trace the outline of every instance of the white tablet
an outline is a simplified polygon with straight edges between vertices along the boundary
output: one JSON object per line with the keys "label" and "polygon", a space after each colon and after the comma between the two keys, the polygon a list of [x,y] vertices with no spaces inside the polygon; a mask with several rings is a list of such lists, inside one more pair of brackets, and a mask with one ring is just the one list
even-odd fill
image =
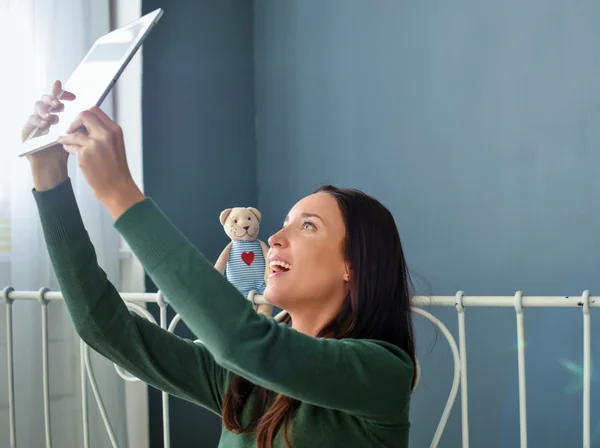
{"label": "white tablet", "polygon": [[21,157],[50,147],[57,143],[59,137],[66,134],[66,130],[80,112],[95,106],[100,106],[105,98],[143,42],[146,37],[163,14],[163,10],[159,8],[136,20],[97,39],[86,55],[63,86],[64,90],[72,92],[76,95],[76,99],[72,101],[64,101],[64,111],[59,113],[60,120],[58,124],[50,127],[49,132],[40,136],[40,128],[35,128],[23,143],[19,156]]}

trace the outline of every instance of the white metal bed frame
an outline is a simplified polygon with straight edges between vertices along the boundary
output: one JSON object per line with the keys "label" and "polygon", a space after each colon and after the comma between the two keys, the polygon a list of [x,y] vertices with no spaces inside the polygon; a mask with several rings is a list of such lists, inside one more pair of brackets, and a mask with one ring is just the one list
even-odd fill
{"label": "white metal bed frame", "polygon": [[[519,291],[513,296],[465,296],[461,290],[454,296],[435,296],[429,297],[417,296],[413,298],[413,312],[429,320],[438,327],[449,343],[454,359],[454,376],[449,396],[431,444],[432,448],[437,448],[460,387],[461,395],[462,447],[467,448],[469,443],[467,362],[464,307],[511,307],[515,308],[518,358],[520,434],[520,448],[527,448],[526,393],[526,385],[523,307],[581,307],[583,316],[583,448],[590,448],[590,408],[591,350],[590,307],[600,307],[600,298],[592,297],[586,289],[581,296],[570,297],[558,296],[525,296]],[[53,301],[63,300],[62,294],[42,288],[38,291],[17,291],[7,286],[0,294],[6,306],[9,416],[9,438],[11,447],[16,447],[14,383],[14,352],[12,306],[15,301],[31,300],[40,302],[42,325],[42,342],[43,393],[46,447],[51,448],[48,353],[48,304]],[[113,447],[117,447],[116,439],[96,383],[90,360],[89,347],[81,341],[82,422],[85,448],[89,448],[87,381],[91,387]],[[156,323],[153,317],[140,303],[157,303],[160,312],[158,325],[172,333],[181,320],[178,314],[168,324],[167,319],[168,304],[160,290],[158,293],[121,293],[122,297],[129,309]],[[459,340],[458,346],[449,329],[431,313],[420,308],[425,306],[454,306],[457,311]],[[170,448],[168,393],[162,393],[164,448]],[[115,365],[118,374],[126,381],[140,381],[119,367]],[[248,298],[256,304],[265,303],[263,296],[251,294]],[[282,312],[275,319],[281,319],[286,313]]]}

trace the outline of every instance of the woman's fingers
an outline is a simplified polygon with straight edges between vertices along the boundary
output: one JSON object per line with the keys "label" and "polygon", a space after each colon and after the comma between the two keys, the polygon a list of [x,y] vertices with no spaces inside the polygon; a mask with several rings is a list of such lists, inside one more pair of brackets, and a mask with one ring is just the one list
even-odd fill
{"label": "woman's fingers", "polygon": [[62,144],[64,146],[76,146],[80,147],[88,144],[90,140],[89,136],[82,133],[75,133],[62,136],[58,139],[58,143]]}
{"label": "woman's fingers", "polygon": [[[36,127],[46,131],[50,127],[59,123],[59,119],[58,115],[52,114],[48,114],[46,119],[37,114],[32,114],[28,119],[28,123],[32,128]],[[28,129],[27,133],[31,132]],[[40,134],[44,135],[45,133]]]}
{"label": "woman's fingers", "polygon": [[73,145],[69,145],[63,144],[63,149],[70,154],[72,154],[75,156],[77,156],[79,151],[81,148],[81,147]]}
{"label": "woman's fingers", "polygon": [[34,113],[37,115],[42,119],[48,119],[50,115],[49,110],[49,105],[44,102],[40,100],[41,101],[37,101],[34,105]]}
{"label": "woman's fingers", "polygon": [[56,96],[62,91],[62,82],[59,80],[55,80],[55,81],[52,87],[52,93],[55,97]]}
{"label": "woman's fingers", "polygon": [[42,119],[39,115],[35,114],[29,117],[28,122],[32,126],[40,128],[44,128],[48,126],[49,122],[46,120]]}
{"label": "woman's fingers", "polygon": [[62,104],[55,95],[44,95],[41,97],[41,101],[50,107],[56,108],[57,107],[61,106]]}
{"label": "woman's fingers", "polygon": [[[62,112],[64,109],[64,104],[56,97],[61,91],[62,85],[60,81],[56,81],[53,86],[51,95],[43,95],[40,100],[34,104],[34,114],[38,116],[40,120],[35,120],[31,116],[29,122],[38,127],[44,127],[49,125],[53,125],[59,122],[58,116],[53,114],[54,113]],[[64,92],[60,99],[70,101],[76,98],[72,92]]]}
{"label": "woman's fingers", "polygon": [[101,122],[106,130],[112,131],[116,131],[118,127],[114,121],[103,111],[99,107],[95,106],[91,108],[90,107],[89,112],[91,113]]}
{"label": "woman's fingers", "polygon": [[71,101],[75,100],[76,99],[76,95],[73,93],[68,91],[64,91],[60,99],[62,100]]}
{"label": "woman's fingers", "polygon": [[60,102],[64,99],[70,101],[71,95],[74,99],[74,94],[70,94],[65,97],[65,95],[62,96],[60,101],[55,95],[46,95],[42,96],[41,101],[48,106],[48,112],[62,112],[64,109],[64,103]]}
{"label": "woman's fingers", "polygon": [[64,104],[58,100],[55,96],[51,95],[43,95],[41,99],[42,102],[46,105],[47,105],[47,111],[50,112],[62,112],[64,109]]}
{"label": "woman's fingers", "polygon": [[95,113],[91,112],[89,109],[80,113],[74,121],[69,126],[66,131],[67,134],[72,134],[76,132],[79,128],[84,127],[86,128],[89,135],[94,135],[103,133],[107,131],[107,130],[103,122],[97,117]]}
{"label": "woman's fingers", "polygon": [[50,126],[53,126],[59,123],[60,120],[58,115],[52,114],[51,114],[49,119],[47,121],[49,122]]}
{"label": "woman's fingers", "polygon": [[[56,80],[52,88],[52,95],[57,98],[58,94],[62,91],[62,84],[60,80]],[[71,101],[75,99],[77,97],[73,93],[68,91],[64,91],[60,99],[62,100]]]}
{"label": "woman's fingers", "polygon": [[[58,80],[53,83],[51,94],[47,94],[42,96],[39,101],[35,102],[33,108],[33,114],[29,116],[21,132],[22,141],[27,140],[35,128],[38,128],[37,136],[48,134],[50,127],[59,123],[59,117],[55,114],[64,111],[64,105],[62,100],[69,101],[76,99],[76,96],[71,92],[62,90],[62,82]],[[59,93],[61,96],[60,100],[58,97]]]}
{"label": "woman's fingers", "polygon": [[75,133],[62,136],[57,140],[59,144],[61,144],[65,151],[78,157],[81,150],[85,148],[90,146],[93,141],[88,135],[81,133]]}

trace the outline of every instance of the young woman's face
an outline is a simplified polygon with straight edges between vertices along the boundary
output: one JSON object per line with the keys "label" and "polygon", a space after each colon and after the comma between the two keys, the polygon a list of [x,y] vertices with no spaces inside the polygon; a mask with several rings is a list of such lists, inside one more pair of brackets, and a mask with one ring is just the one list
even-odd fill
{"label": "young woman's face", "polygon": [[348,278],[349,270],[344,255],[343,245],[346,232],[344,221],[336,200],[331,194],[321,192],[306,197],[297,203],[290,211],[284,222],[283,228],[268,240],[270,247],[268,259],[269,273],[264,297],[268,302],[287,311],[291,311],[309,304],[316,306],[332,305],[331,301],[341,302],[345,296],[345,284]]}

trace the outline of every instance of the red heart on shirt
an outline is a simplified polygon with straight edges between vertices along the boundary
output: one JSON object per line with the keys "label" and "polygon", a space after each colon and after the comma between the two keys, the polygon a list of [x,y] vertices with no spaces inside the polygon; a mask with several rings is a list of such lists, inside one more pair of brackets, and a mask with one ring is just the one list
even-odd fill
{"label": "red heart on shirt", "polygon": [[241,256],[243,261],[249,266],[251,265],[254,260],[255,256],[254,252],[243,252]]}

